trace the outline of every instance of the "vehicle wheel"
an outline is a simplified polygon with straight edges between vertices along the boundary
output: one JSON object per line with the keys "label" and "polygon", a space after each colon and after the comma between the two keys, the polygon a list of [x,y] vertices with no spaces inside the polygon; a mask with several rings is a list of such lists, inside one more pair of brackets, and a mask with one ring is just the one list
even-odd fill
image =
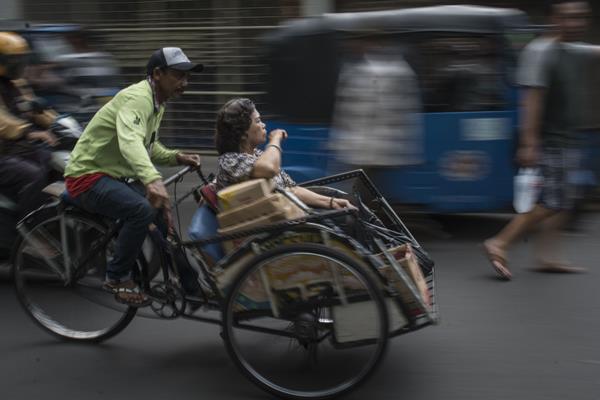
{"label": "vehicle wheel", "polygon": [[64,339],[83,342],[101,342],[115,335],[124,329],[135,316],[137,309],[123,305],[115,301],[114,295],[102,289],[105,275],[106,262],[112,254],[112,243],[110,243],[88,262],[86,267],[78,270],[74,265],[74,261],[80,259],[107,231],[106,227],[99,222],[78,214],[68,212],[63,215],[65,228],[61,230],[61,216],[54,216],[47,218],[40,217],[40,221],[29,224],[30,228],[21,230],[13,251],[13,276],[18,298],[24,308],[37,324],[47,331]]}
{"label": "vehicle wheel", "polygon": [[323,399],[335,397],[352,389],[365,380],[375,369],[385,353],[388,335],[388,315],[383,296],[378,286],[360,263],[341,252],[319,244],[299,244],[279,246],[250,260],[241,272],[226,290],[228,294],[223,309],[223,337],[230,356],[246,376],[263,389],[281,397],[293,399]]}

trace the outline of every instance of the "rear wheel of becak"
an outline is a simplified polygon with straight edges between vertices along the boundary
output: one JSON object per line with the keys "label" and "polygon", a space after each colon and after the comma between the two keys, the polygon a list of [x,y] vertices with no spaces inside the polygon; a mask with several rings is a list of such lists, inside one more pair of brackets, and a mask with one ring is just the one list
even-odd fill
{"label": "rear wheel of becak", "polygon": [[317,244],[281,245],[250,260],[228,288],[223,313],[223,336],[230,356],[247,377],[263,389],[276,395],[292,399],[322,399],[336,397],[354,388],[365,380],[377,367],[385,352],[388,336],[388,315],[383,296],[372,275],[358,262],[340,251]]}

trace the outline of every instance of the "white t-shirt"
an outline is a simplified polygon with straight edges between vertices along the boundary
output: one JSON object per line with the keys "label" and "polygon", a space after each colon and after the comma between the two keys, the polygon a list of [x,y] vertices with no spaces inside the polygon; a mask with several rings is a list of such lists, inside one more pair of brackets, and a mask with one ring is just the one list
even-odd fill
{"label": "white t-shirt", "polygon": [[336,101],[330,147],[335,151],[337,160],[346,164],[365,167],[372,166],[395,166],[416,164],[422,162],[422,119],[420,96],[415,73],[404,59],[397,55],[370,53],[357,62],[348,63],[343,66],[337,86]]}
{"label": "white t-shirt", "polygon": [[517,80],[519,85],[527,87],[538,87],[545,88],[549,85],[548,66],[550,59],[549,55],[556,42],[555,38],[541,36],[531,41],[522,51],[519,58],[519,66]]}

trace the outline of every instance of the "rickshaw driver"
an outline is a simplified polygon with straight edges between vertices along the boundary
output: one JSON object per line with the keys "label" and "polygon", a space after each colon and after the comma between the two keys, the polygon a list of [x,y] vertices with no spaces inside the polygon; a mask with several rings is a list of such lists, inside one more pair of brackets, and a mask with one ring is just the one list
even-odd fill
{"label": "rickshaw driver", "polygon": [[[157,133],[164,113],[167,100],[182,94],[186,88],[190,73],[203,70],[203,65],[191,63],[181,49],[167,46],[154,52],[147,63],[145,79],[124,89],[96,113],[86,128],[73,151],[65,172],[67,191],[75,203],[88,211],[124,221],[116,242],[114,256],[107,266],[105,288],[114,293],[117,301],[136,307],[145,306],[150,302],[132,278],[132,268],[139,254],[151,223],[155,221],[158,227],[165,225],[161,218],[157,218],[157,210],[161,209],[170,227],[170,200],[161,176],[152,163],[167,165],[183,164],[196,167],[200,165],[200,156],[167,149],[159,142]],[[129,185],[125,183],[124,179],[135,179],[141,181]]]}

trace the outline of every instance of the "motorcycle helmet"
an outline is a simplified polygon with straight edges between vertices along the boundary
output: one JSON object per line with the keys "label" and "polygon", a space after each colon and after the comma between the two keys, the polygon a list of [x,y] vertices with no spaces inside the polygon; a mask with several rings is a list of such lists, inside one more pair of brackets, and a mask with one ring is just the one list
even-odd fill
{"label": "motorcycle helmet", "polygon": [[9,32],[0,32],[0,77],[6,77],[10,79],[15,79],[21,76],[25,67],[27,58],[30,52],[29,47],[25,39],[21,36],[15,33]]}

